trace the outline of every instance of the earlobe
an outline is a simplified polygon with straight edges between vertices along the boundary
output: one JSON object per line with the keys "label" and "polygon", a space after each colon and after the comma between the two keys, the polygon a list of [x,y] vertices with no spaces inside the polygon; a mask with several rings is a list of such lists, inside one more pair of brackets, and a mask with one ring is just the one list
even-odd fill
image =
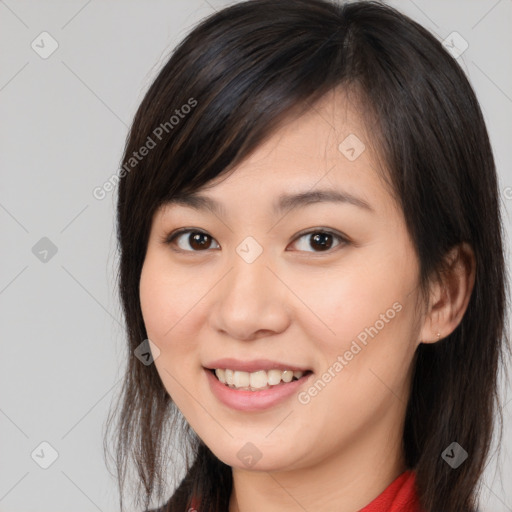
{"label": "earlobe", "polygon": [[464,242],[450,250],[446,257],[446,265],[441,273],[440,282],[436,283],[434,297],[425,318],[420,334],[420,343],[434,343],[448,336],[454,331],[461,321],[467,308],[475,282],[476,264],[474,253],[470,245]]}

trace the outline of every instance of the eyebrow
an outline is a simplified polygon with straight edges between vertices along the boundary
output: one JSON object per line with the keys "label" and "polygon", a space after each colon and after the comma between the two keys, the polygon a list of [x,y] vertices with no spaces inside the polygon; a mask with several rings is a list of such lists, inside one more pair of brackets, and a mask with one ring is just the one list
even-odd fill
{"label": "eyebrow", "polygon": [[[375,213],[374,208],[367,202],[361,198],[347,192],[327,189],[319,189],[321,190],[309,191],[293,194],[282,194],[273,205],[273,214],[280,214],[287,210],[298,207],[303,207],[311,204],[327,202],[349,204],[371,212]],[[225,215],[225,210],[223,204],[214,199],[207,196],[201,195],[197,192],[183,194],[179,194],[171,198],[166,204],[177,204],[183,206],[192,208],[199,211],[209,211],[217,215]]]}

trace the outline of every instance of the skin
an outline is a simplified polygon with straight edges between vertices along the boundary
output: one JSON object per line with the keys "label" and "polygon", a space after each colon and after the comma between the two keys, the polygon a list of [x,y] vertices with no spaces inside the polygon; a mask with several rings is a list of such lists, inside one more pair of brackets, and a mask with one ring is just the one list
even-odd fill
{"label": "skin", "polygon": [[[443,282],[432,282],[430,304],[423,301],[419,288],[419,262],[402,214],[376,170],[379,162],[357,111],[343,93],[326,95],[313,109],[283,126],[228,175],[217,179],[202,193],[224,204],[222,215],[174,204],[163,206],[154,216],[140,282],[141,305],[148,336],[161,352],[154,362],[164,386],[196,433],[218,458],[233,468],[234,487],[229,512],[339,510],[355,512],[369,503],[406,469],[401,440],[415,351],[420,342],[437,342],[437,331],[445,338],[461,321],[474,283],[474,259],[470,248],[462,245],[447,256],[453,263]],[[307,403],[301,403],[295,394],[283,403],[260,412],[236,411],[219,402],[210,390],[203,365],[222,356],[245,360],[266,358],[309,368],[314,372],[313,382],[328,370],[366,327],[373,326],[397,302],[402,308],[378,331],[331,381]],[[280,194],[323,188],[347,191],[369,203],[374,212],[346,203],[323,202],[298,207],[274,216],[270,207]],[[163,241],[172,231],[184,227],[198,229],[208,233],[206,249],[197,248],[186,233],[169,245]],[[333,236],[331,249],[323,252],[310,235],[297,236],[298,232],[311,228],[315,231],[334,230],[348,238],[348,243]],[[235,250],[248,235],[254,238],[264,251],[253,263],[247,263]],[[352,162],[337,147],[350,134],[355,134],[367,148]],[[236,454],[249,441],[261,452],[261,458],[252,468],[245,465]]]}

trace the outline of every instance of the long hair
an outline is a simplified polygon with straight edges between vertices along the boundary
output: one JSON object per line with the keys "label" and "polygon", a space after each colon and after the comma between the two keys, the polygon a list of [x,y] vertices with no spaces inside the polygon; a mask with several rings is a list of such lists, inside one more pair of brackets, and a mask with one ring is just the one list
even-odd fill
{"label": "long hair", "polygon": [[[360,112],[385,163],[386,177],[401,208],[419,259],[422,291],[443,271],[443,258],[454,245],[466,242],[473,248],[476,261],[475,283],[466,312],[456,330],[438,343],[418,345],[403,435],[403,446],[408,467],[415,470],[418,495],[425,512],[474,511],[478,505],[478,484],[490,451],[496,416],[502,431],[503,422],[497,389],[498,372],[511,348],[504,323],[508,289],[502,241],[503,231],[495,164],[481,109],[464,72],[434,36],[410,18],[379,2],[365,1],[337,4],[324,0],[251,0],[236,4],[205,19],[177,46],[147,92],[135,116],[126,143],[118,187],[117,230],[119,253],[119,289],[126,325],[129,354],[121,398],[109,418],[109,429],[116,413],[115,458],[122,501],[128,465],[133,462],[145,509],[153,498],[163,499],[171,437],[181,435],[186,470],[164,510],[179,512],[187,511],[192,495],[200,498],[200,512],[226,512],[232,487],[231,468],[219,460],[191,430],[163,386],[154,365],[143,365],[133,352],[147,337],[141,310],[138,287],[153,215],[157,208],[176,195],[197,190],[213,178],[229,172],[291,116],[306,109],[336,87],[356,91],[364,108]],[[440,455],[455,440],[470,456],[459,468],[453,470]],[[150,148],[143,158],[133,157],[143,146]]]}

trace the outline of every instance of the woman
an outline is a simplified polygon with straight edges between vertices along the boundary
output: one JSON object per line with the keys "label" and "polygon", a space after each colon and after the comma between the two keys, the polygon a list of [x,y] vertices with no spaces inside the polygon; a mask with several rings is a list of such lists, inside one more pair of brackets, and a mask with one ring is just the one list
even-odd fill
{"label": "woman", "polygon": [[[130,353],[117,425],[117,465],[122,493],[128,461],[134,461],[147,508],[154,497],[165,511],[340,510],[347,511],[477,511],[477,486],[488,456],[497,405],[497,372],[508,341],[504,328],[506,285],[496,172],[482,112],[464,73],[433,35],[405,16],[375,1],[335,5],[324,0],[251,0],[217,12],[197,26],[176,49],[141,102],[127,141],[120,178],[117,215],[120,256],[120,292],[125,314]],[[186,471],[172,496],[165,495],[166,467],[181,463],[172,442],[181,443]]]}

